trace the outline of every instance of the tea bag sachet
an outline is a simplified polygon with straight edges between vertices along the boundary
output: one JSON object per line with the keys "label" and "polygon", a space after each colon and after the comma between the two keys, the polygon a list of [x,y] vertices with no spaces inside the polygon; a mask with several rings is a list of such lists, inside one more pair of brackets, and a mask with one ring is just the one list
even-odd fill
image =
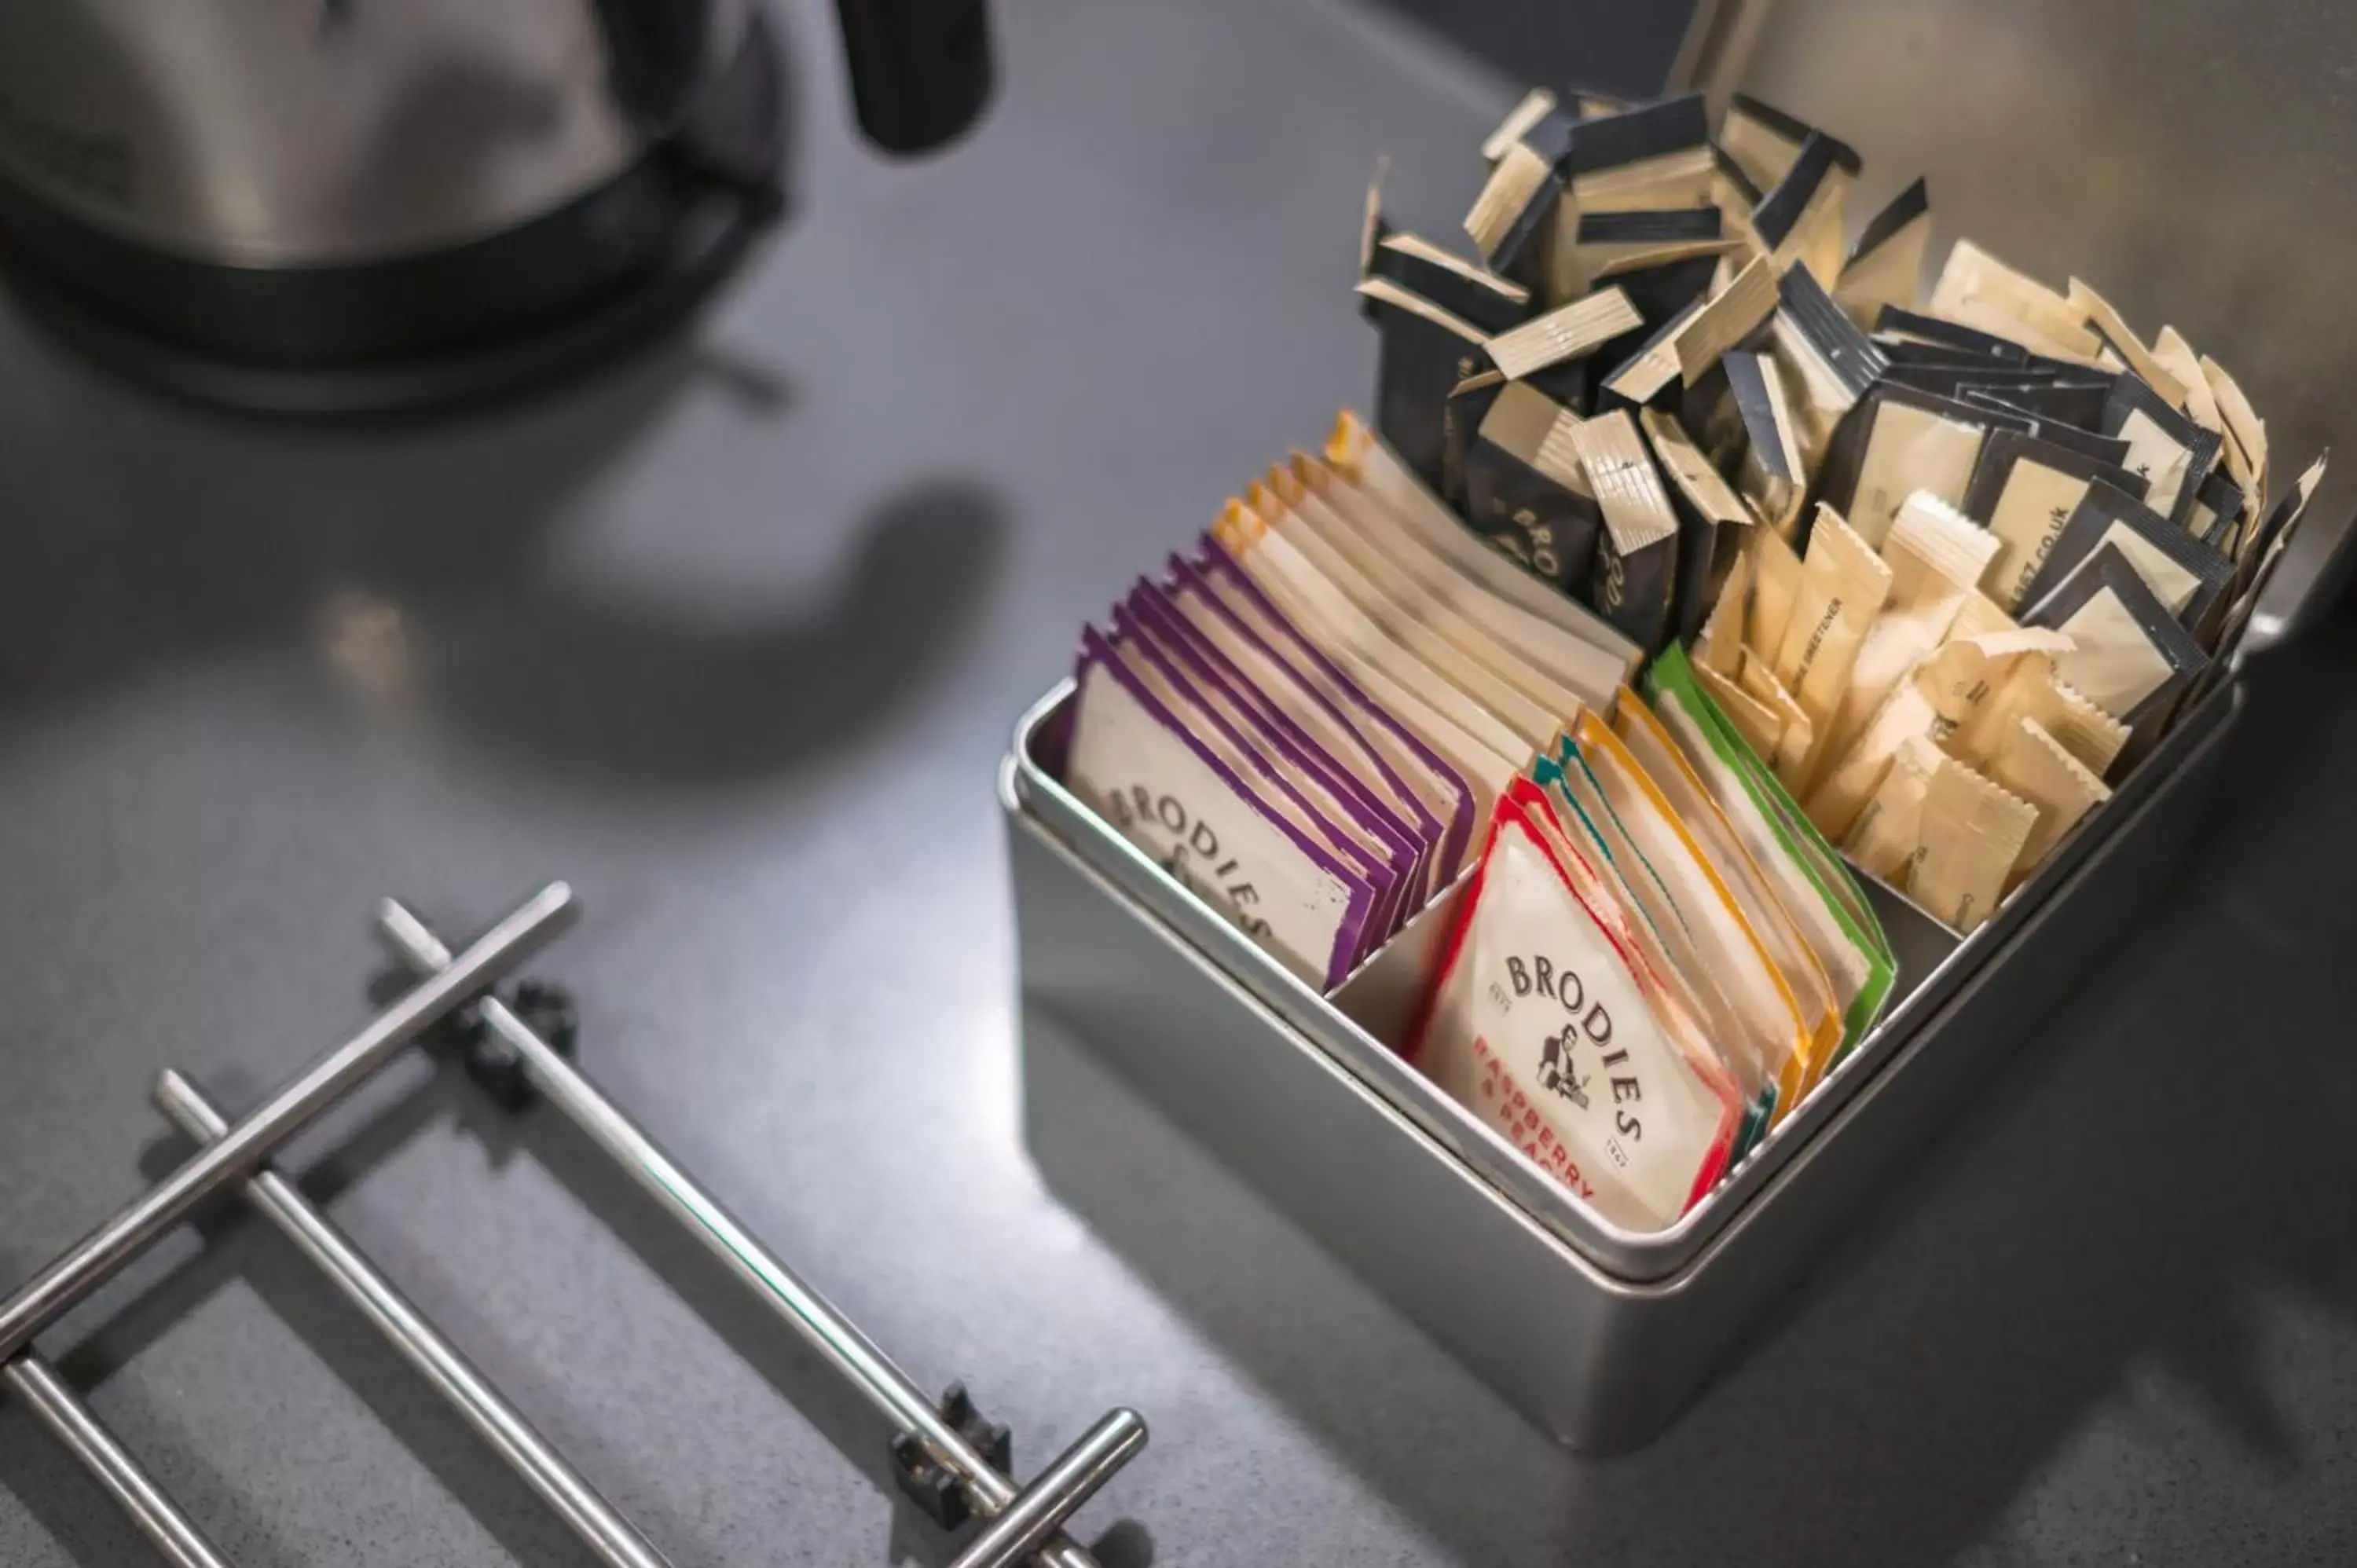
{"label": "tea bag sachet", "polygon": [[1597,387],[1596,407],[1643,407],[1657,402],[1680,378],[1677,339],[1706,309],[1710,296],[1705,294],[1661,323],[1620,364],[1609,370]]}
{"label": "tea bag sachet", "polygon": [[1615,411],[1576,426],[1569,435],[1605,519],[1590,580],[1590,599],[1600,614],[1642,650],[1654,651],[1669,639],[1677,573],[1678,521],[1639,432],[1625,411]]}
{"label": "tea bag sachet", "polygon": [[1654,1008],[1659,985],[1595,907],[1593,875],[1578,875],[1519,808],[1502,803],[1411,1057],[1437,1084],[1615,1226],[1641,1232],[1667,1228],[1708,1189],[1724,1168],[1741,1109],[1734,1084],[1706,1077],[1670,1036]]}
{"label": "tea bag sachet", "polygon": [[[1760,191],[1770,190],[1781,183],[1798,160],[1812,135],[1824,135],[1815,128],[1749,94],[1737,91],[1730,100],[1722,124],[1719,145],[1750,186]],[[1862,158],[1847,145],[1832,142],[1833,157],[1845,173],[1854,177],[1862,169]]]}
{"label": "tea bag sachet", "polygon": [[2066,521],[2040,573],[2027,587],[2025,606],[2046,598],[2101,547],[2115,548],[2188,630],[2204,624],[2231,587],[2234,571],[2232,558],[2202,542],[2127,492],[2107,482],[2092,485]]}
{"label": "tea bag sachet", "polygon": [[2133,476],[2060,446],[2007,430],[1997,430],[1988,436],[1960,510],[1986,526],[2000,545],[1983,579],[1983,587],[1998,605],[2011,611],[2024,603],[2040,571],[2048,563],[2072,515],[2094,483],[2134,484]]}
{"label": "tea bag sachet", "polygon": [[1414,851],[1404,836],[1388,837],[1373,814],[1343,799],[1311,758],[1272,734],[1234,693],[1205,683],[1200,670],[1182,667],[1168,647],[1145,633],[1123,607],[1116,606],[1110,642],[1115,657],[1178,721],[1239,775],[1266,781],[1264,798],[1274,809],[1337,857],[1352,877],[1372,887],[1375,897],[1361,936],[1362,957],[1389,934],[1414,875]]}
{"label": "tea bag sachet", "polygon": [[1422,596],[1477,627],[1485,649],[1491,641],[1509,650],[1547,683],[1520,682],[1532,694],[1558,706],[1566,690],[1583,703],[1608,710],[1640,657],[1636,648],[1591,611],[1553,592],[1497,552],[1482,544],[1460,522],[1439,514],[1415,523],[1332,466],[1297,456],[1296,467],[1317,495],[1358,535],[1358,545],[1383,559],[1387,579],[1395,572]]}
{"label": "tea bag sachet", "polygon": [[1447,886],[1465,863],[1473,822],[1473,798],[1462,777],[1425,743],[1371,701],[1262,599],[1257,630],[1194,566],[1175,554],[1168,560],[1160,592],[1170,609],[1245,674],[1272,703],[1371,788],[1378,789],[1430,848],[1418,907]]}
{"label": "tea bag sachet", "polygon": [[1764,1068],[1777,1090],[1771,1125],[1796,1106],[1826,1063],[1814,1056],[1818,1042],[1794,995],[1708,855],[1659,785],[1614,731],[1590,714],[1584,715],[1576,736],[1578,754],[1613,815],[1660,882],[1691,939],[1697,961],[1723,993],[1744,1035],[1744,1057]]}
{"label": "tea bag sachet", "polygon": [[2070,280],[2067,298],[2083,313],[2086,328],[2096,336],[2101,346],[2115,354],[2128,371],[2141,378],[2170,405],[2181,404],[2187,390],[2110,303],[2083,281],[2074,277]]}
{"label": "tea bag sachet", "polygon": [[1799,793],[1806,792],[1818,752],[1831,736],[1859,652],[1892,591],[1894,569],[1864,542],[1832,509],[1820,505],[1811,529],[1799,594],[1773,660],[1774,673],[1792,693],[1811,727],[1812,740],[1786,782]]}
{"label": "tea bag sachet", "polygon": [[1741,1036],[1742,1025],[1697,949],[1660,875],[1641,853],[1606,801],[1596,780],[1568,741],[1559,758],[1538,758],[1531,779],[1518,783],[1516,798],[1534,822],[1563,835],[1557,847],[1587,859],[1620,907],[1638,956],[1652,968],[1679,1011],[1695,1021],[1712,1064],[1730,1079],[1745,1109],[1730,1157],[1738,1157],[1764,1131],[1775,1109],[1775,1086],[1763,1063]]}
{"label": "tea bag sachet", "polygon": [[1566,409],[1523,382],[1509,382],[1502,388],[1482,422],[1467,466],[1467,521],[1495,545],[1542,579],[1566,591],[1585,584],[1602,522],[1601,511],[1580,464],[1571,435],[1577,420]]}
{"label": "tea bag sachet", "polygon": [[1494,166],[1515,143],[1522,141],[1542,122],[1559,110],[1559,102],[1555,92],[1544,88],[1534,88],[1525,92],[1500,124],[1482,143],[1480,155],[1485,163]]}
{"label": "tea bag sachet", "polygon": [[1646,676],[1646,693],[1653,710],[1806,939],[1827,976],[1843,1015],[1845,1050],[1868,1029],[1886,1000],[1896,970],[1887,940],[1847,874],[1766,769],[1732,732],[1703,691],[1681,650],[1674,646],[1654,660]]}
{"label": "tea bag sachet", "polygon": [[[1393,606],[1420,618],[1480,667],[1562,724],[1589,701],[1610,701],[1617,668],[1599,651],[1580,648],[1598,666],[1596,683],[1581,689],[1560,679],[1552,660],[1527,657],[1504,623],[1512,612],[1471,602],[1469,596],[1430,591],[1424,578],[1384,544],[1384,530],[1367,523],[1368,506],[1313,459],[1296,454],[1292,467],[1273,469],[1268,483],[1293,519]],[[1485,695],[1486,678],[1469,688]],[[1313,547],[1304,545],[1314,559],[1323,561]],[[1340,579],[1346,575],[1339,566],[1329,574]]]}
{"label": "tea bag sachet", "polygon": [[[1324,453],[1329,466],[1350,492],[1364,497],[1366,503],[1356,514],[1371,529],[1380,521],[1388,533],[1422,564],[1418,574],[1431,592],[1448,592],[1437,568],[1444,566],[1513,614],[1491,617],[1500,635],[1512,638],[1527,656],[1547,662],[1566,679],[1588,690],[1592,655],[1600,650],[1625,683],[1642,657],[1641,649],[1597,614],[1541,582],[1477,539],[1363,424],[1347,412],[1340,417]],[[1544,643],[1528,628],[1532,620],[1547,623],[1561,636]]]}
{"label": "tea bag sachet", "polygon": [[1832,290],[1835,300],[1859,328],[1870,330],[1885,306],[1910,306],[1919,297],[1931,229],[1931,212],[1926,181],[1919,177],[1869,220],[1861,233]]}
{"label": "tea bag sachet", "polygon": [[1808,1044],[1809,1084],[1821,1077],[1840,1048],[1844,1034],[1841,1013],[1823,964],[1670,734],[1641,697],[1630,693],[1615,721],[1615,731],[1697,845],[1707,867],[1721,880],[1792,998]]}
{"label": "tea bag sachet", "polygon": [[1900,680],[1944,640],[1999,545],[1997,539],[1929,492],[1919,492],[1902,504],[1880,553],[1891,571],[1890,600],[1868,629],[1850,671],[1849,682],[1825,742],[1829,756],[1841,756]]}
{"label": "tea bag sachet", "polygon": [[1520,661],[1452,607],[1422,597],[1392,575],[1373,570],[1336,545],[1340,529],[1316,523],[1297,497],[1280,496],[1257,484],[1248,495],[1253,510],[1273,532],[1263,542],[1247,542],[1222,532],[1222,540],[1250,570],[1275,540],[1292,551],[1274,555],[1279,569],[1330,588],[1383,634],[1508,725],[1523,749],[1544,752],[1578,699],[1530,690],[1534,675],[1520,668]]}
{"label": "tea bag sachet", "polygon": [[[1373,690],[1365,671],[1379,671],[1386,684],[1408,692],[1480,744],[1476,760],[1505,760],[1503,772],[1483,766],[1480,774],[1491,790],[1522,766],[1522,759],[1547,744],[1547,736],[1532,737],[1550,725],[1537,706],[1511,694],[1503,698],[1520,720],[1501,715],[1428,660],[1426,651],[1464,671],[1471,662],[1444,649],[1442,640],[1408,618],[1380,620],[1247,507],[1232,501],[1214,528],[1213,538],[1286,617],[1359,682]],[[1423,652],[1402,638],[1423,645]],[[1394,700],[1378,692],[1378,701]]]}
{"label": "tea bag sachet", "polygon": [[1274,781],[1243,776],[1187,729],[1120,660],[1106,639],[1092,628],[1083,632],[1065,782],[1129,841],[1306,982],[1329,990],[1345,977],[1359,955],[1376,898],[1375,888],[1350,875],[1339,858],[1275,811],[1264,793]]}

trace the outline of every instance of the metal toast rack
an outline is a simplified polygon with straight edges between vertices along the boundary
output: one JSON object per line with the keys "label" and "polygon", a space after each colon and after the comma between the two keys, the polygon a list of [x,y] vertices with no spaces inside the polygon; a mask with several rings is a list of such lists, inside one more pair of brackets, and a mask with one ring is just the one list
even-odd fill
{"label": "metal toast rack", "polygon": [[985,1520],[952,1568],[1001,1568],[1035,1560],[1052,1568],[1094,1568],[1094,1558],[1063,1533],[1063,1521],[1146,1444],[1146,1423],[1125,1407],[1108,1412],[1026,1487],[1011,1480],[1008,1430],[985,1420],[958,1384],[935,1401],[823,1296],[759,1241],[567,1059],[574,1031],[570,1007],[554,992],[525,983],[509,1004],[490,989],[573,922],[578,907],[570,887],[552,883],[456,955],[406,907],[389,899],[379,908],[376,933],[415,985],[247,1114],[231,1122],[176,1070],[160,1073],[154,1093],[158,1109],[199,1147],[183,1165],[0,1301],[0,1384],[32,1409],[167,1561],[180,1568],[227,1568],[227,1560],[35,1349],[34,1337],[131,1263],[211,1196],[233,1187],[330,1280],[601,1562],[614,1568],[669,1568],[668,1560],[582,1477],[296,1186],[267,1165],[274,1151],[357,1088],[440,1021],[456,1015],[472,1027],[468,1065],[476,1079],[511,1110],[538,1098],[552,1103],[890,1422],[895,1474],[904,1490],[945,1530]]}

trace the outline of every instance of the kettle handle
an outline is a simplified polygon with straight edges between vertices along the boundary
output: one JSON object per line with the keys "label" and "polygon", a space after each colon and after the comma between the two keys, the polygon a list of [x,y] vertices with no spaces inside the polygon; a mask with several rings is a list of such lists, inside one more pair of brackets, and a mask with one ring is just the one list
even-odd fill
{"label": "kettle handle", "polygon": [[856,115],[867,138],[888,152],[905,155],[931,151],[952,140],[972,125],[990,95],[995,76],[985,0],[836,0]]}

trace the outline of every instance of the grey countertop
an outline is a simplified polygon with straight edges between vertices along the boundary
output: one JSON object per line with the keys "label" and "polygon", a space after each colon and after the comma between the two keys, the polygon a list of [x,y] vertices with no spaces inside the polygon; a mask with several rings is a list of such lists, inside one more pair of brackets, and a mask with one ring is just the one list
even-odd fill
{"label": "grey countertop", "polygon": [[[2357,637],[2331,623],[2283,662],[2208,845],[2180,883],[1662,1443],[1609,1463],[1561,1453],[1051,1029],[1020,1038],[993,768],[1017,712],[1063,671],[1073,632],[1252,472],[1363,393],[1371,349],[1345,297],[1361,184],[1382,149],[1408,216],[1442,223],[1469,195],[1470,148],[1513,93],[1394,23],[1321,0],[1025,1],[1004,7],[1005,95],[979,138],[940,163],[893,169],[850,141],[817,5],[798,5],[801,167],[794,219],[694,339],[538,404],[425,431],[299,435],[210,420],[122,392],[6,319],[0,338],[0,1279],[18,1279],[151,1179],[167,1155],[145,1088],[169,1063],[242,1108],[362,1017],[371,900],[398,891],[453,921],[479,921],[547,875],[574,879],[590,913],[546,965],[581,993],[590,1070],[926,1382],[965,1378],[1034,1466],[1116,1401],[1149,1415],[1154,1444],[1081,1519],[1111,1563],[2348,1562],[2357,1534],[2357,1055],[2349,1050]],[[888,1488],[882,1430],[544,1114],[507,1125],[419,1058],[290,1152],[335,1215],[680,1564],[943,1563],[951,1550]],[[225,1219],[175,1238],[41,1344],[241,1565],[576,1564],[580,1551],[274,1236]],[[0,1562],[19,1568],[138,1564],[145,1549],[18,1408],[0,1406]]]}

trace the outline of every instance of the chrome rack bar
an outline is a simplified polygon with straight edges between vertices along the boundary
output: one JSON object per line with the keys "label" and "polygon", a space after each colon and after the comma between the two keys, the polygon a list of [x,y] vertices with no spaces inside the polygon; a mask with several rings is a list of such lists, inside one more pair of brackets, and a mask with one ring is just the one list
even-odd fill
{"label": "chrome rack bar", "polygon": [[[1058,1530],[1059,1522],[1146,1442],[1146,1423],[1133,1412],[1116,1409],[1030,1488],[1018,1488],[1006,1474],[1005,1433],[974,1421],[956,1390],[939,1406],[855,1325],[770,1251],[565,1058],[495,996],[487,996],[475,1011],[486,1036],[515,1059],[528,1083],[576,1125],[889,1420],[901,1434],[893,1446],[906,1488],[946,1526],[961,1523],[969,1512],[987,1519],[1016,1518],[1006,1531],[985,1531],[958,1560],[959,1568],[1008,1568],[1035,1555],[1050,1568],[1094,1568],[1094,1559]],[[436,979],[452,972],[450,950],[411,910],[389,899],[381,907],[377,930],[390,950],[414,975]]]}
{"label": "chrome rack bar", "polygon": [[207,1197],[256,1167],[280,1145],[349,1094],[419,1034],[535,952],[576,916],[572,889],[554,882],[506,917],[460,955],[393,1003],[354,1036],[332,1049],[161,1182],[75,1244],[0,1304],[0,1362],[16,1358],[46,1326],[81,1302],[156,1243]]}
{"label": "chrome rack bar", "polygon": [[224,1557],[38,1353],[27,1350],[0,1367],[0,1383],[29,1408],[71,1454],[113,1498],[135,1527],[174,1568],[231,1568]]}
{"label": "chrome rack bar", "polygon": [[[608,1568],[671,1568],[663,1555],[619,1513],[291,1181],[265,1165],[245,1179],[242,1196],[314,1263]],[[157,1107],[177,1128],[201,1146],[217,1142],[229,1131],[226,1120],[180,1073],[168,1068],[159,1075],[153,1095]]]}

